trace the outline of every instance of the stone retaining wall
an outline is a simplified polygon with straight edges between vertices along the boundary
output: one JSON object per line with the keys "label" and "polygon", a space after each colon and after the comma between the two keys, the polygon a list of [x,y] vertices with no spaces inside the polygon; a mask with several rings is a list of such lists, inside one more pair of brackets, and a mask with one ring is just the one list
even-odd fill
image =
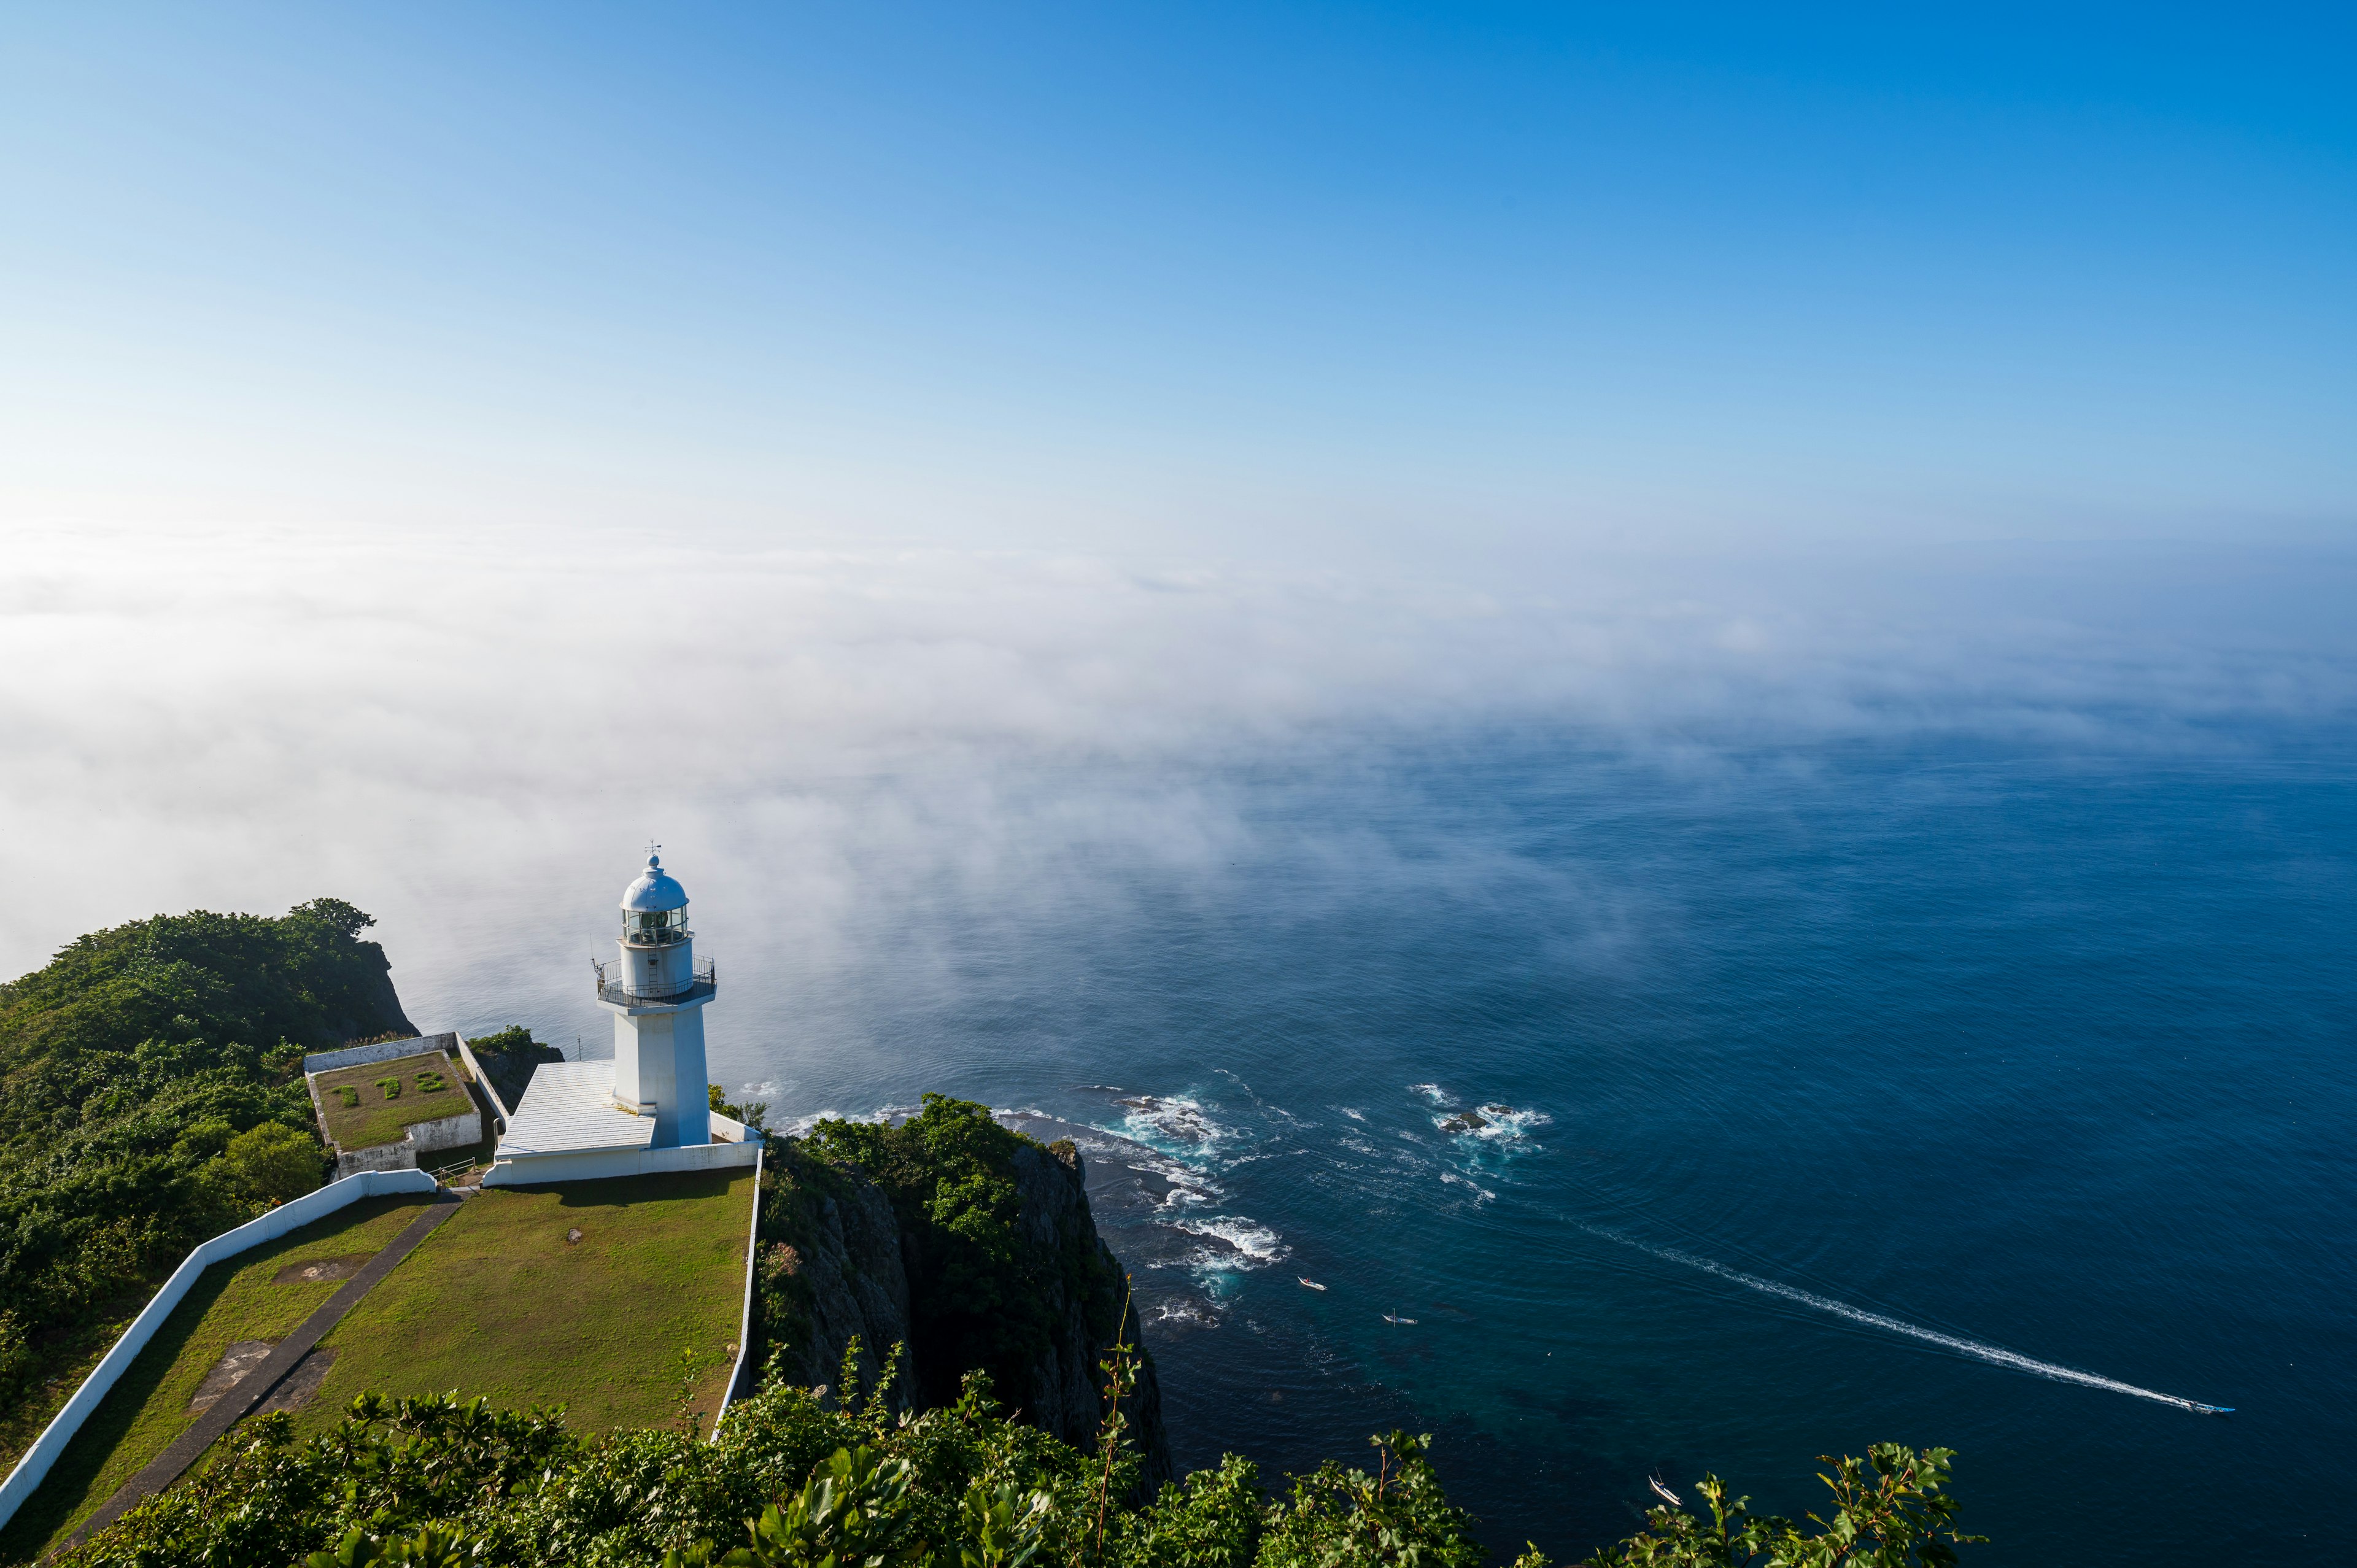
{"label": "stone retaining wall", "polygon": [[438,1051],[448,1057],[456,1054],[457,1036],[453,1033],[442,1033],[307,1055],[303,1061],[303,1070],[308,1074]]}

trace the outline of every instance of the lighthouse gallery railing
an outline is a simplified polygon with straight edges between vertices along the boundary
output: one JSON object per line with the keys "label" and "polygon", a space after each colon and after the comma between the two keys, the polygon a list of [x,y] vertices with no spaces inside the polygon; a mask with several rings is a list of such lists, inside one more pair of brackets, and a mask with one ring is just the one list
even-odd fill
{"label": "lighthouse gallery railing", "polygon": [[635,983],[627,980],[608,980],[607,962],[592,960],[597,975],[596,989],[598,1000],[621,1004],[680,1000],[699,993],[708,994],[716,991],[716,968],[708,959],[695,965],[686,978],[676,982]]}

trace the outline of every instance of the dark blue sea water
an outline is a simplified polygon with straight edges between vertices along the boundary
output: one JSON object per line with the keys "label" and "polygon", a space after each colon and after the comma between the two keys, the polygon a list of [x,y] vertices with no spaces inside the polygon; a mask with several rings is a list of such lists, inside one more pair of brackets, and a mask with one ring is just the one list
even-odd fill
{"label": "dark blue sea water", "polygon": [[[784,1111],[877,1112],[937,1088],[1092,1128],[1100,1208],[1146,1301],[1181,1462],[1241,1450],[1275,1471],[1364,1453],[1368,1432],[1397,1426],[1437,1433],[1438,1464],[1494,1545],[1577,1556],[1636,1527],[1652,1472],[1680,1489],[1708,1469],[1774,1509],[1816,1507],[1815,1456],[1888,1439],[1958,1450],[1957,1487],[1986,1563],[2323,1561],[2334,1555],[2357,1434],[2357,749],[2251,736],[2161,754],[2083,755],[1966,741],[1630,754],[1523,736],[1208,782],[1241,824],[1217,859],[1088,868],[1005,905],[945,898],[901,944],[879,929],[845,966],[730,948],[757,1031],[713,1026],[718,1072],[772,1085]],[[2040,1374],[1836,1312],[1808,1298],[2179,1399],[2235,1407],[2230,1418]]]}

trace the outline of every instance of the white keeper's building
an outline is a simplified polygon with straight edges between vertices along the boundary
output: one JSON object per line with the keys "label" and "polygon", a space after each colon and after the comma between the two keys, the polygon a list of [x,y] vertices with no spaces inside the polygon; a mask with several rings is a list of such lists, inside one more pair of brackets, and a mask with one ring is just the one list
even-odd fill
{"label": "white keeper's building", "polygon": [[651,853],[644,869],[621,896],[622,927],[616,961],[596,964],[597,1004],[615,1016],[615,1054],[611,1061],[549,1063],[538,1068],[502,1133],[485,1185],[520,1185],[754,1165],[759,1135],[709,1109],[703,1010],[716,998],[716,978],[711,963],[696,964],[684,889]]}

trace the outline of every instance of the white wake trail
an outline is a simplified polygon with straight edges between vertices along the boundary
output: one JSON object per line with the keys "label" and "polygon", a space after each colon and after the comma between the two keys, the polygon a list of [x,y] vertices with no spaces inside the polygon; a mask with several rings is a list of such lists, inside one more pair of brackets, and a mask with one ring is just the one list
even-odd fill
{"label": "white wake trail", "polygon": [[1583,1225],[1582,1229],[1605,1239],[1843,1318],[1947,1348],[1985,1361],[2054,1380],[2129,1395],[2198,1413],[2226,1414],[2233,1410],[2150,1390],[2109,1378],[2036,1359],[2001,1348],[1929,1329],[1774,1281],[1754,1276],[1707,1259],[1674,1249],[1652,1246],[1599,1227]]}

